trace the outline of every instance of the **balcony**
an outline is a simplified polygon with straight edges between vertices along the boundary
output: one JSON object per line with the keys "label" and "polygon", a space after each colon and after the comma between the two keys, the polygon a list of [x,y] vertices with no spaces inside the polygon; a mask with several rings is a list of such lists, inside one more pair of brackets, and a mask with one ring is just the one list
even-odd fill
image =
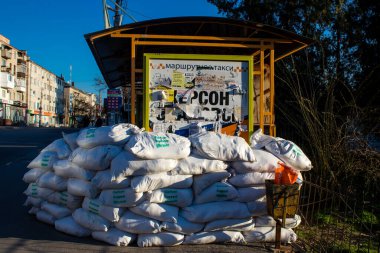
{"label": "balcony", "polygon": [[6,72],[10,73],[11,71],[11,70],[10,66],[1,66],[1,72]]}
{"label": "balcony", "polygon": [[26,60],[23,58],[18,58],[17,60],[17,64],[20,65],[26,65]]}
{"label": "balcony", "polygon": [[25,78],[26,76],[26,65],[18,65],[17,68],[17,77],[20,78]]}
{"label": "balcony", "polygon": [[19,92],[21,92],[25,93],[26,91],[26,81],[23,79],[18,79],[17,81],[16,79],[15,87],[14,89]]}
{"label": "balcony", "polygon": [[4,49],[2,50],[1,51],[1,57],[5,58],[6,59],[10,59],[12,58],[12,54],[11,50]]}
{"label": "balcony", "polygon": [[0,87],[7,89],[14,89],[15,85],[14,77],[8,73],[4,72],[0,72]]}

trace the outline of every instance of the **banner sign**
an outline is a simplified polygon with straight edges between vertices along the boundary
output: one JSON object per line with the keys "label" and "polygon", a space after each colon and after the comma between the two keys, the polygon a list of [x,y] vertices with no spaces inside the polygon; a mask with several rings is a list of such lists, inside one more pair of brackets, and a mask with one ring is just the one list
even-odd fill
{"label": "banner sign", "polygon": [[186,55],[169,55],[145,54],[144,80],[145,104],[144,127],[155,132],[172,132],[183,136],[187,136],[192,133],[192,129],[201,127],[210,130],[219,129],[226,134],[234,134],[238,127],[247,130],[253,129],[253,123],[249,121],[252,110],[252,80],[252,58],[247,56]]}
{"label": "banner sign", "polygon": [[107,92],[107,109],[110,110],[119,110],[122,106],[122,99],[121,90],[119,89],[108,89]]}

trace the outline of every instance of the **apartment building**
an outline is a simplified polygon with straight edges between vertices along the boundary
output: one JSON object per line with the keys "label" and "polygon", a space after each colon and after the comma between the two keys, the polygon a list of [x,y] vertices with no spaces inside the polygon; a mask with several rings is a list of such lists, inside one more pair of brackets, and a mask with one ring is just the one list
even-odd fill
{"label": "apartment building", "polygon": [[83,122],[84,118],[87,117],[91,121],[95,121],[96,107],[96,103],[97,99],[95,94],[86,92],[75,87],[73,82],[71,85],[67,84],[64,89],[64,95],[65,107],[64,112],[65,110],[64,124],[67,126],[80,126]]}
{"label": "apartment building", "polygon": [[27,63],[29,59],[27,55],[26,51],[17,49],[10,45],[10,40],[0,34],[0,52],[1,58],[0,81],[0,125],[5,125],[18,124],[22,122],[26,122],[27,108],[27,90],[26,86],[27,70]]}
{"label": "apartment building", "polygon": [[65,81],[64,76],[58,76],[31,60],[28,56],[26,50],[20,50],[10,45],[10,40],[0,34],[0,52],[1,60],[0,83],[0,125],[12,125],[23,124],[39,126],[69,126],[77,122],[79,118],[85,116],[94,117],[96,98],[95,94],[90,94],[77,88]]}
{"label": "apartment building", "polygon": [[65,82],[63,77],[59,77],[36,63],[32,61],[28,61],[28,108],[27,121],[29,125],[56,126],[58,126],[63,123],[64,111],[64,90]]}

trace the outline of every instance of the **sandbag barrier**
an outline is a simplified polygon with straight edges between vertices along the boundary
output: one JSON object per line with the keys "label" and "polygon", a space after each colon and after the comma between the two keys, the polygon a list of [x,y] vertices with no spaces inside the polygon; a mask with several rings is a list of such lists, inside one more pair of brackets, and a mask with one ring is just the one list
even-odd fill
{"label": "sandbag barrier", "polygon": [[[111,127],[89,128],[73,134],[63,134],[63,138],[55,141],[48,146],[28,165],[29,170],[22,179],[29,184],[24,193],[28,196],[24,204],[31,207],[29,213],[35,215],[38,220],[52,225],[59,231],[79,237],[91,236],[95,239],[117,246],[127,246],[135,241],[139,247],[160,246],[173,246],[183,244],[266,242],[274,242],[276,222],[267,214],[265,190],[265,179],[275,179],[275,171],[281,159],[265,150],[265,144],[259,149],[251,148],[242,138],[229,136],[213,132],[201,132],[186,138],[174,134],[145,132],[132,124],[119,124]],[[297,216],[293,219],[287,219],[286,226],[281,232],[281,240],[288,243],[296,241],[297,237],[292,229],[300,224],[301,218]],[[297,183],[302,183],[302,176],[298,171]],[[258,138],[253,142],[258,146]]]}

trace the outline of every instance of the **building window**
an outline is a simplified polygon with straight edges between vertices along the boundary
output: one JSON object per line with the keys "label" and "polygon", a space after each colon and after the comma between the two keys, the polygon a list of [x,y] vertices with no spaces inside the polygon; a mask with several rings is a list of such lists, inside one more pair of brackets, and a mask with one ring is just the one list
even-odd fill
{"label": "building window", "polygon": [[4,90],[2,90],[2,97],[5,98],[6,98],[6,91]]}

